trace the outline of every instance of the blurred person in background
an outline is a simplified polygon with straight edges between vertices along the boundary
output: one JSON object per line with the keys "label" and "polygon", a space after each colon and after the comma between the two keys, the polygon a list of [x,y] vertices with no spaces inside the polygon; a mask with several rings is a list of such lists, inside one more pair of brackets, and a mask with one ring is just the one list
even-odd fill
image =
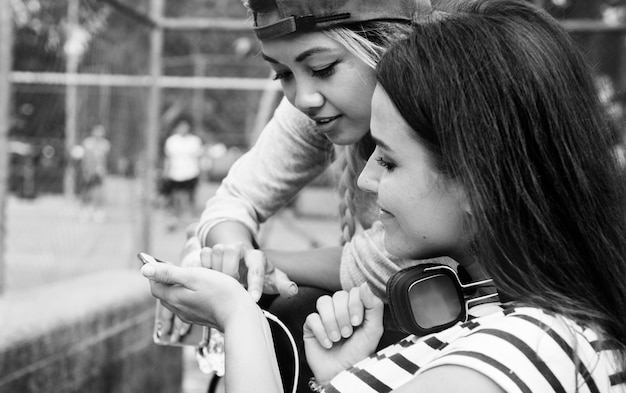
{"label": "blurred person in background", "polygon": [[176,119],[173,126],[171,135],[166,140],[164,144],[164,153],[165,159],[163,173],[165,182],[164,187],[169,198],[170,219],[168,229],[173,230],[191,220],[196,216],[195,205],[195,196],[201,172],[201,161],[204,149],[202,139],[192,132],[193,123],[190,117],[183,114]]}
{"label": "blurred person in background", "polygon": [[81,220],[92,220],[96,222],[102,222],[105,218],[104,206],[105,202],[105,183],[106,179],[109,153],[111,148],[109,140],[105,137],[106,133],[105,127],[101,124],[97,124],[92,127],[90,135],[84,139],[79,149],[75,150],[72,155],[79,158],[80,167],[80,198],[82,206]]}

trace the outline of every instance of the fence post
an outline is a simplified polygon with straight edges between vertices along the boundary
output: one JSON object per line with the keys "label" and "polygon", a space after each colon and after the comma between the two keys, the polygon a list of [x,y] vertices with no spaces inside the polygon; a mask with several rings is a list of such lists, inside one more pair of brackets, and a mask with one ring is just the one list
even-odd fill
{"label": "fence post", "polygon": [[150,35],[150,75],[152,82],[149,88],[149,93],[147,103],[147,124],[145,134],[146,148],[144,166],[144,175],[142,191],[141,230],[140,248],[147,251],[151,251],[151,242],[153,207],[155,187],[156,168],[158,156],[158,150],[160,123],[161,99],[161,89],[158,83],[162,73],[163,29],[160,25],[162,17],[164,4],[163,0],[150,0],[150,15],[152,20],[158,22],[152,28]]}
{"label": "fence post", "polygon": [[6,228],[7,214],[6,214],[8,194],[9,158],[8,135],[10,124],[11,104],[11,84],[9,80],[9,76],[12,66],[12,35],[13,23],[10,1],[0,1],[0,295],[3,293],[6,285],[6,263],[5,259],[6,241]]}
{"label": "fence post", "polygon": [[75,169],[71,159],[71,152],[77,143],[78,89],[76,78],[80,56],[83,49],[78,44],[76,35],[78,30],[79,4],[79,0],[69,0],[67,15],[69,27],[69,36],[64,48],[66,57],[66,72],[68,77],[65,95],[65,144],[66,164],[64,174],[64,194],[69,199],[74,198],[76,186],[75,177]]}

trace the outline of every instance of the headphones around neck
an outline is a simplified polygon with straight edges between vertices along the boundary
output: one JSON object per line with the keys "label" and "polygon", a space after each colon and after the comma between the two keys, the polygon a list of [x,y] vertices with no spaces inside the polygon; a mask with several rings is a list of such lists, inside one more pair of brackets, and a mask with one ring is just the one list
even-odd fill
{"label": "headphones around neck", "polygon": [[[458,323],[467,321],[470,304],[474,305],[498,301],[498,294],[494,287],[492,278],[465,284],[461,281],[460,273],[447,265],[430,263],[425,263],[403,269],[395,273],[387,283],[386,290],[392,317],[397,326],[404,332],[421,336],[441,331]],[[485,294],[477,295],[479,286],[488,288]]]}

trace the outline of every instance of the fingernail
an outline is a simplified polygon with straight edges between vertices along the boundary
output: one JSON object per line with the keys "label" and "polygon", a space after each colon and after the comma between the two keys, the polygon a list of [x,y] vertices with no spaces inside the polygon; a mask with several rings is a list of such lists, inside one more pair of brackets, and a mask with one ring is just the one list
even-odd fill
{"label": "fingernail", "polygon": [[341,335],[336,331],[332,331],[329,336],[330,336],[330,339],[334,342],[339,341],[341,339]]}
{"label": "fingernail", "polygon": [[293,296],[297,294],[298,292],[298,286],[294,283],[293,283],[289,285],[289,289],[288,290],[290,294],[291,295]]}
{"label": "fingernail", "polygon": [[162,331],[160,326],[157,328],[156,335],[159,339],[162,335]]}
{"label": "fingernail", "polygon": [[181,327],[180,329],[179,327],[179,334],[180,336],[184,336],[187,332],[187,329],[185,327]]}
{"label": "fingernail", "polygon": [[361,321],[359,317],[359,316],[354,315],[356,316],[354,316],[352,317],[351,322],[353,326],[357,326],[359,325]]}
{"label": "fingernail", "polygon": [[345,338],[349,337],[352,332],[352,329],[349,327],[346,326],[341,329],[342,336]]}
{"label": "fingernail", "polygon": [[324,339],[323,342],[323,346],[328,349],[332,348],[332,342],[328,339]]}
{"label": "fingernail", "polygon": [[252,290],[251,289],[250,294],[255,301],[259,300],[261,296],[261,292],[257,290]]}
{"label": "fingernail", "polygon": [[149,263],[142,268],[142,274],[146,277],[151,277],[155,275],[156,271],[156,269],[152,266]]}

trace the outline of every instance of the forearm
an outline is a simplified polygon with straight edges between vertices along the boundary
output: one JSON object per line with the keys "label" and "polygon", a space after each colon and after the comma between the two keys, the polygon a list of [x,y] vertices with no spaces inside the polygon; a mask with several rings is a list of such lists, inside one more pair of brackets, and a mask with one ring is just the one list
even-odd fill
{"label": "forearm", "polygon": [[283,391],[282,385],[270,330],[267,321],[257,306],[251,303],[247,310],[239,310],[225,328],[225,343],[226,365],[226,391],[233,393],[242,392],[278,393]]}
{"label": "forearm", "polygon": [[342,247],[326,247],[312,250],[298,251],[263,250],[268,261],[277,268],[284,272],[292,280],[300,285],[312,286],[333,291],[341,289],[339,270],[342,251]]}
{"label": "forearm", "polygon": [[215,225],[209,232],[207,232],[202,244],[206,246],[211,247],[216,244],[231,244],[239,242],[253,246],[253,237],[249,229],[241,223],[237,221],[225,221]]}
{"label": "forearm", "polygon": [[286,101],[279,106],[273,118],[266,126],[252,148],[232,165],[227,176],[223,179],[214,196],[209,199],[202,214],[198,234],[203,241],[213,227],[225,221],[238,221],[248,228],[253,238],[257,236],[259,225],[282,208],[304,187],[326,169],[334,156],[334,150],[331,143],[321,134],[314,132],[314,123]]}

